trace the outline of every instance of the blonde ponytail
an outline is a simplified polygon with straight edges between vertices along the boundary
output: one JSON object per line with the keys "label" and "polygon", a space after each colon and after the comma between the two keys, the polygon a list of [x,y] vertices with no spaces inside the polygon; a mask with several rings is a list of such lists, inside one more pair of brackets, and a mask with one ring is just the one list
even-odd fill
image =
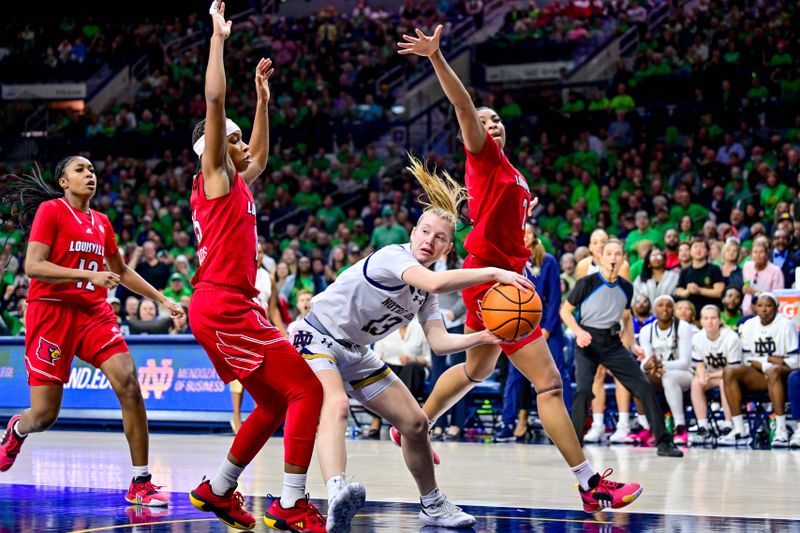
{"label": "blonde ponytail", "polygon": [[423,214],[430,212],[446,220],[455,227],[460,211],[460,204],[468,198],[466,189],[456,182],[446,171],[442,171],[442,178],[434,172],[428,170],[423,162],[408,153],[410,163],[406,170],[412,174],[420,184],[428,197],[428,201],[419,200],[421,204],[426,206]]}

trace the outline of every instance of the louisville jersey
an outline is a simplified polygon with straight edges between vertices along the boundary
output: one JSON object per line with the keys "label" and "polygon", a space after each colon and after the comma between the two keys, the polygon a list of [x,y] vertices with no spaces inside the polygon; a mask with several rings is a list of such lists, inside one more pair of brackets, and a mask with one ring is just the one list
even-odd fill
{"label": "louisville jersey", "polygon": [[526,179],[516,170],[487,131],[483,148],[476,155],[467,151],[465,181],[469,197],[468,203],[470,216],[473,226],[465,241],[465,249],[484,263],[493,265],[517,272],[521,272],[530,255],[530,251],[524,245],[524,227],[531,202],[531,195]]}
{"label": "louisville jersey", "polygon": [[[39,207],[35,216],[30,234],[29,241],[48,245],[50,249],[48,261],[63,267],[97,272],[106,270],[103,258],[118,254],[117,242],[113,229],[107,215],[90,209],[88,213],[75,209],[63,198],[43,202]],[[46,300],[78,304],[91,304],[105,301],[108,293],[106,288],[96,286],[88,281],[82,281],[57,284],[31,279],[28,301]]]}
{"label": "louisville jersey", "polygon": [[694,363],[703,363],[708,371],[715,371],[722,370],[725,366],[740,364],[742,359],[742,346],[738,335],[732,330],[726,327],[722,327],[718,338],[713,341],[709,340],[706,331],[702,330],[694,334],[692,341],[692,359]]}
{"label": "louisville jersey", "polygon": [[769,325],[762,325],[760,317],[756,316],[748,320],[741,326],[740,331],[742,342],[742,350],[745,361],[752,357],[762,357],[775,356],[785,358],[796,358],[798,351],[798,333],[793,323],[779,313]]}
{"label": "louisville jersey", "polygon": [[251,192],[238,172],[228,195],[210,199],[206,198],[204,191],[204,179],[201,171],[195,178],[190,203],[192,214],[193,227],[197,242],[197,256],[200,265],[192,279],[192,284],[196,287],[205,283],[239,290],[251,298],[258,295],[258,291],[255,287],[257,260],[257,236],[255,203]]}
{"label": "louisville jersey", "polygon": [[373,343],[410,322],[417,315],[421,323],[435,319],[442,319],[437,296],[415,288],[402,281],[402,273],[409,268],[422,265],[412,256],[409,244],[387,246],[361,260],[343,272],[326,290],[312,298],[311,311],[316,319],[328,330],[332,337],[345,340],[357,345],[365,346]]}

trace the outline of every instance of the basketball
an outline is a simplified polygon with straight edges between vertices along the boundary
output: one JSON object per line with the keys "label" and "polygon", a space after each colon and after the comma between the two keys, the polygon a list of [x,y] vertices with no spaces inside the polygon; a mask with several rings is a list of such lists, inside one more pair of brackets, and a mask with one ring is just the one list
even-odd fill
{"label": "basketball", "polygon": [[491,287],[486,293],[481,303],[481,312],[483,321],[487,329],[497,336],[509,342],[513,342],[532,331],[540,324],[542,313],[542,302],[536,291],[522,291],[513,286],[498,283]]}

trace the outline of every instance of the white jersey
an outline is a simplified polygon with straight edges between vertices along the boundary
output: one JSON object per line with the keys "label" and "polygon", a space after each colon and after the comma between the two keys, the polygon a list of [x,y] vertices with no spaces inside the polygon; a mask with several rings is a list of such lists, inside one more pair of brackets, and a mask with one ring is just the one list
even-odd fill
{"label": "white jersey", "polygon": [[651,358],[655,357],[662,361],[665,370],[689,370],[691,366],[693,330],[692,325],[684,321],[673,319],[666,331],[660,328],[656,320],[642,327],[639,334],[639,343],[645,353],[645,358],[642,365]]}
{"label": "white jersey", "polygon": [[587,276],[591,275],[600,271],[600,267],[592,260],[592,261],[587,270]]}
{"label": "white jersey", "polygon": [[775,356],[791,360],[786,362],[795,368],[798,350],[798,333],[793,323],[778,313],[772,323],[766,325],[762,325],[760,317],[756,316],[748,320],[741,326],[740,331],[742,342],[743,355],[746,362],[755,357],[762,357]]}
{"label": "white jersey", "polygon": [[714,341],[710,341],[705,330],[701,330],[694,335],[692,341],[692,359],[694,363],[703,363],[708,371],[714,371],[722,370],[725,366],[740,364],[742,360],[742,346],[738,335],[732,330],[726,327],[722,327],[718,338]]}
{"label": "white jersey", "polygon": [[437,296],[408,285],[402,279],[403,272],[412,267],[421,265],[412,255],[409,244],[387,246],[373,253],[346,270],[329,287],[311,299],[311,313],[328,331],[333,338],[344,340],[360,346],[367,346],[381,339],[412,320],[417,315],[420,323],[435,319],[442,320]]}

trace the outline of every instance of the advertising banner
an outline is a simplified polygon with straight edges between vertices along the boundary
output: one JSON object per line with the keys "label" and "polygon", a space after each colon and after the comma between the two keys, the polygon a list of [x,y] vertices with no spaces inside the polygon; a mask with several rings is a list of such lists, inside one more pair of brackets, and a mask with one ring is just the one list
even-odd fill
{"label": "advertising banner", "polygon": [[[231,396],[227,386],[220,380],[207,355],[191,336],[147,335],[134,335],[127,338],[138,373],[142,394],[148,411],[230,412],[232,408]],[[119,404],[109,382],[100,370],[85,363],[76,357],[73,362],[69,382],[64,386],[63,409],[119,409]],[[0,409],[17,409],[29,406],[29,391],[24,360],[24,338],[0,337]],[[244,412],[253,410],[252,399],[245,393]]]}

